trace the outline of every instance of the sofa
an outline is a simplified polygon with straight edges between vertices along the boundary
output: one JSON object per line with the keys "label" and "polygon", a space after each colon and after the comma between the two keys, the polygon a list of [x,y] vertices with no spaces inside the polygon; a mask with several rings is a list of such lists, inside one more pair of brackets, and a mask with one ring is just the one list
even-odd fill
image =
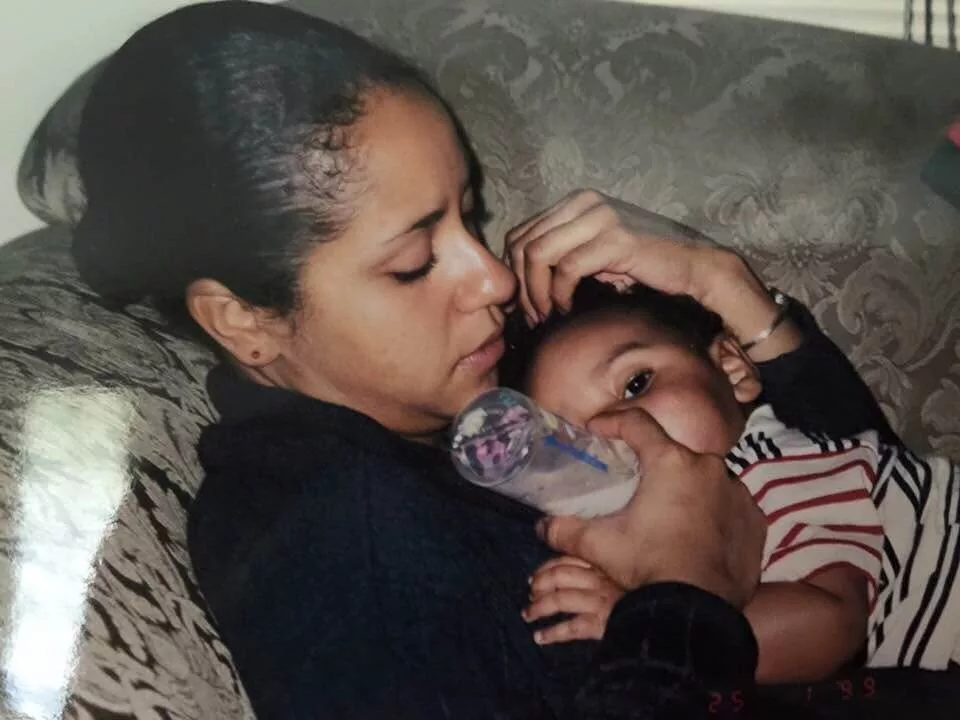
{"label": "sofa", "polygon": [[[576,187],[594,187],[690,224],[745,255],[767,282],[803,300],[867,379],[897,429],[914,449],[960,457],[960,213],[922,183],[921,173],[950,119],[960,114],[960,54],[884,39],[733,16],[595,0],[292,0],[291,6],[344,23],[415,58],[431,73],[463,119],[486,170],[485,195],[496,216],[488,231],[495,245],[510,225]],[[118,308],[105,304],[78,278],[70,256],[71,225],[84,211],[83,189],[75,164],[76,129],[95,68],[80,78],[42,120],[24,156],[18,182],[23,200],[49,226],[0,246],[0,716],[6,718],[254,718],[241,683],[195,583],[185,545],[185,515],[202,476],[193,447],[199,432],[214,416],[203,381],[214,360],[207,349],[169,329],[147,303]]]}

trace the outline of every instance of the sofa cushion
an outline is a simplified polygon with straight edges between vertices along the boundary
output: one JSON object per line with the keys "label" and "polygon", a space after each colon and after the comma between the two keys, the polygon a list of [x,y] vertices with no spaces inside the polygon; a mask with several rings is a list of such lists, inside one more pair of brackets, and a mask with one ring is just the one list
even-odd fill
{"label": "sofa cushion", "polygon": [[18,191],[26,207],[39,218],[50,224],[75,224],[81,218],[87,204],[77,165],[77,142],[84,104],[102,64],[98,64],[84,74],[70,86],[45,115],[29,140],[21,160],[17,177]]}
{"label": "sofa cushion", "polygon": [[185,543],[186,509],[202,478],[194,448],[200,427],[215,417],[202,382],[214,359],[210,351],[169,331],[153,310],[135,305],[120,313],[106,309],[77,276],[68,252],[70,235],[66,228],[48,228],[0,248],[0,467],[0,617],[0,635],[8,646],[0,714],[4,717],[58,718],[66,678],[71,692],[65,717],[158,717],[171,708],[171,718],[252,718],[234,669],[195,586]]}

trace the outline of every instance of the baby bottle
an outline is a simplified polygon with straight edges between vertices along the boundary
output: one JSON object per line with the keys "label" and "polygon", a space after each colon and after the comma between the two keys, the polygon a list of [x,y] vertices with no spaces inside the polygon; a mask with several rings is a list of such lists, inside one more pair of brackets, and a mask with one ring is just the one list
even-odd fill
{"label": "baby bottle", "polygon": [[589,517],[608,514],[622,508],[632,497],[639,479],[640,469],[636,456],[625,443],[596,436],[541,408],[525,395],[505,388],[498,388],[483,393],[465,408],[456,419],[452,432],[451,455],[458,472],[468,481],[511,497],[551,515],[574,515]]}

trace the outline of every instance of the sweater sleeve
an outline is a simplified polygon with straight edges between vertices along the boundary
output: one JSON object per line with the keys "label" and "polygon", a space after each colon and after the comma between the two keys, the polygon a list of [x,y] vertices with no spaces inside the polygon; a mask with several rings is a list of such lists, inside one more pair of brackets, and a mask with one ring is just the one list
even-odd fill
{"label": "sweater sleeve", "polygon": [[786,425],[805,432],[820,433],[835,437],[849,437],[866,430],[876,430],[882,443],[898,445],[902,444],[890,425],[869,388],[840,349],[821,331],[809,310],[798,302],[792,301],[789,314],[800,328],[804,339],[796,350],[758,365],[764,389],[761,401],[771,404],[777,417]]}
{"label": "sweater sleeve", "polygon": [[744,615],[719,598],[692,586],[678,583],[663,583],[642,588],[626,595],[613,610],[591,672],[577,697],[577,717],[592,720],[687,718],[757,717],[755,675],[758,647]]}

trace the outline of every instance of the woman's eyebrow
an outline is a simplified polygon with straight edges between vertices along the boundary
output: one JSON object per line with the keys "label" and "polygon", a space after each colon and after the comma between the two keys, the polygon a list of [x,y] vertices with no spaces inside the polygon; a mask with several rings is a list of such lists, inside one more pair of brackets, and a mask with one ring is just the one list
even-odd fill
{"label": "woman's eyebrow", "polygon": [[445,210],[441,208],[433,211],[420,219],[408,228],[405,232],[410,232],[416,230],[426,229],[437,223],[442,218],[445,213]]}
{"label": "woman's eyebrow", "polygon": [[438,208],[419,219],[410,226],[399,233],[385,240],[383,244],[389,244],[400,238],[401,238],[414,231],[427,229],[433,226],[442,218],[445,213],[445,209]]}
{"label": "woman's eyebrow", "polygon": [[[419,219],[406,229],[387,240],[388,243],[409,233],[414,231],[427,229],[434,225],[441,220],[446,211],[446,208],[438,208]],[[461,188],[461,196],[466,194],[472,187],[469,178],[463,181]]]}

